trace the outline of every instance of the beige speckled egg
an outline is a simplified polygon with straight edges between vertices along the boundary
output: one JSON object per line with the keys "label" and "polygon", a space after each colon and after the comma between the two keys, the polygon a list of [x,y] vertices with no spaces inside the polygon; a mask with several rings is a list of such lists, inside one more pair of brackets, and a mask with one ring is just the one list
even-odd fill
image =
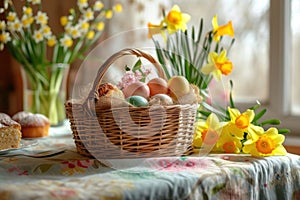
{"label": "beige speckled egg", "polygon": [[188,80],[183,76],[174,76],[168,80],[168,86],[170,94],[170,95],[173,99],[177,99],[189,93],[190,89],[190,86]]}
{"label": "beige speckled egg", "polygon": [[149,105],[172,105],[173,103],[173,101],[171,97],[165,94],[157,94],[155,95],[150,98]]}

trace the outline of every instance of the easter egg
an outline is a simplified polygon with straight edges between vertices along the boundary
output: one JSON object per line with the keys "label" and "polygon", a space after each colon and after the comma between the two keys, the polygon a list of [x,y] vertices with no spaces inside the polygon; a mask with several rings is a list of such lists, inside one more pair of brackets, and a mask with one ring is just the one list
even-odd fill
{"label": "easter egg", "polygon": [[168,88],[167,81],[162,78],[161,78],[157,77],[159,78],[154,78],[150,80],[147,84],[150,90],[150,96],[153,96],[157,94],[167,94],[168,90]]}
{"label": "easter egg", "polygon": [[123,91],[125,98],[127,98],[131,96],[141,96],[147,99],[148,99],[150,94],[150,90],[147,84],[146,84],[142,82],[135,82],[129,85],[125,88],[124,87]]}
{"label": "easter egg", "polygon": [[171,97],[165,94],[157,94],[153,96],[152,96],[149,101],[149,105],[172,105],[173,103],[173,101]]}
{"label": "easter egg", "polygon": [[126,99],[130,104],[132,104],[133,106],[140,107],[147,106],[149,105],[147,99],[143,98],[145,97],[139,96],[131,96]]}
{"label": "easter egg", "polygon": [[189,93],[190,89],[189,83],[187,79],[183,76],[172,76],[168,81],[168,87],[170,91],[170,94],[172,98],[177,99]]}

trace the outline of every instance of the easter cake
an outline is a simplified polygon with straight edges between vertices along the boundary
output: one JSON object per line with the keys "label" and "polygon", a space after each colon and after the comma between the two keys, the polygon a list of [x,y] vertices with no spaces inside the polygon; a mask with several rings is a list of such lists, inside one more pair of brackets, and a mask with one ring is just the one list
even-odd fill
{"label": "easter cake", "polygon": [[19,124],[10,118],[8,115],[4,114],[1,113],[0,118],[0,150],[15,148],[19,148],[20,147],[21,135],[21,131],[20,133],[21,128],[20,124]]}

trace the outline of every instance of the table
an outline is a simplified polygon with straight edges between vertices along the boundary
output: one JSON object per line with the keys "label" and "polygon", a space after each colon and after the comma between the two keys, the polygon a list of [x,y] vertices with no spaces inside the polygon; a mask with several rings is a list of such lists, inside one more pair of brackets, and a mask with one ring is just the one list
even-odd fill
{"label": "table", "polygon": [[[204,157],[192,156],[178,157],[151,158],[139,160],[130,159],[119,160],[115,162],[111,160],[98,160],[77,154],[70,130],[66,127],[60,128],[51,128],[49,137],[33,140],[27,148],[7,152],[0,154],[0,199],[116,199],[273,199],[300,199],[300,157],[296,155],[278,156],[262,158],[257,158],[246,155],[222,154],[211,154]],[[119,166],[130,162],[131,166]]]}

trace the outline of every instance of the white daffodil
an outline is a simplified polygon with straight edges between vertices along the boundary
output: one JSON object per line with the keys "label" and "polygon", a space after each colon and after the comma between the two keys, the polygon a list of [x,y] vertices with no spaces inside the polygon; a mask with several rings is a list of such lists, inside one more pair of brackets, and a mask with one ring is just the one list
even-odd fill
{"label": "white daffodil", "polygon": [[49,38],[52,34],[51,28],[47,25],[45,25],[41,27],[41,30],[45,38]]}
{"label": "white daffodil", "polygon": [[90,8],[88,9],[84,12],[84,19],[87,19],[85,20],[89,21],[94,19],[94,13]]}
{"label": "white daffodil", "polygon": [[7,32],[2,32],[0,35],[0,43],[4,44],[12,40],[11,39],[11,38],[9,33]]}
{"label": "white daffodil", "polygon": [[78,26],[74,26],[70,28],[70,34],[73,39],[79,38],[81,36],[81,32],[79,27]]}
{"label": "white daffodil", "polygon": [[41,0],[27,0],[27,2],[34,4],[32,5],[41,4]]}
{"label": "white daffodil", "polygon": [[32,16],[32,9],[33,8],[24,6],[23,9],[23,14],[28,16]]}
{"label": "white daffodil", "polygon": [[54,47],[52,46],[56,45],[57,41],[56,37],[53,35],[48,38],[47,39],[47,45],[50,47]]}
{"label": "white daffodil", "polygon": [[33,37],[34,37],[35,42],[37,43],[41,42],[44,38],[43,34],[41,30],[35,30],[34,33]]}
{"label": "white daffodil", "polygon": [[65,33],[69,35],[71,34],[71,30],[72,26],[69,22],[65,27]]}
{"label": "white daffodil", "polygon": [[81,20],[80,19],[78,26],[80,30],[80,31],[82,34],[86,34],[88,31],[90,27],[90,24],[88,22]]}
{"label": "white daffodil", "polygon": [[48,22],[48,17],[46,13],[39,11],[38,12],[36,17],[35,17],[37,24],[46,25]]}
{"label": "white daffodil", "polygon": [[86,0],[78,0],[77,3],[78,7],[81,8],[87,8],[88,6],[88,1]]}
{"label": "white daffodil", "polygon": [[21,31],[23,26],[22,27],[22,23],[18,20],[16,20],[12,22],[8,22],[8,29],[11,31],[20,32]]}
{"label": "white daffodil", "polygon": [[15,12],[9,12],[7,16],[7,21],[12,22],[16,20],[17,18],[17,16]]}
{"label": "white daffodil", "polygon": [[5,30],[6,26],[5,21],[0,21],[0,30],[3,30],[1,31]]}
{"label": "white daffodil", "polygon": [[104,6],[104,4],[100,1],[96,1],[93,8],[94,8],[95,11],[100,11]]}
{"label": "white daffodil", "polygon": [[73,45],[73,41],[71,37],[67,35],[64,35],[64,37],[60,39],[60,44],[61,42],[62,46],[67,47],[71,47]]}
{"label": "white daffodil", "polygon": [[23,27],[28,28],[29,28],[32,23],[34,22],[34,18],[31,16],[23,15],[21,20],[22,22]]}

